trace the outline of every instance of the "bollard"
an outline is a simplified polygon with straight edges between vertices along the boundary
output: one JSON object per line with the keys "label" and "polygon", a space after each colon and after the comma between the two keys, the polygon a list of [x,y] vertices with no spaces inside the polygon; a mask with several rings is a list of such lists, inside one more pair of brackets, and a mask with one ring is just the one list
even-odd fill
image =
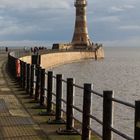
{"label": "bollard", "polygon": [[44,106],[44,100],[45,90],[44,92],[45,84],[45,69],[41,69],[41,86],[40,99],[40,106]]}
{"label": "bollard", "polygon": [[82,128],[82,140],[90,140],[91,134],[91,132],[89,128],[90,126],[91,121],[90,123],[90,117],[91,103],[91,95],[92,85],[90,84],[84,84],[84,90],[83,105],[83,113]]}
{"label": "bollard", "polygon": [[134,140],[140,140],[140,101],[135,101],[135,129],[134,136]]}
{"label": "bollard", "polygon": [[113,91],[104,91],[103,94],[103,131],[102,129],[103,136],[103,140],[112,140],[113,138],[111,131],[111,128],[110,128],[113,124],[112,117],[113,107],[112,103]]}
{"label": "bollard", "polygon": [[30,80],[30,97],[33,97],[34,85],[34,75],[35,77],[34,70],[34,65],[31,65],[31,71],[30,75],[31,73]]}
{"label": "bollard", "polygon": [[27,73],[27,78],[26,91],[28,95],[30,92],[30,64],[27,64],[27,70],[26,75]]}
{"label": "bollard", "polygon": [[36,68],[36,75],[37,73],[36,78],[36,82],[35,95],[35,100],[38,101],[39,100],[40,88],[40,84],[41,80],[40,82],[41,78],[41,68],[42,67],[38,66]]}

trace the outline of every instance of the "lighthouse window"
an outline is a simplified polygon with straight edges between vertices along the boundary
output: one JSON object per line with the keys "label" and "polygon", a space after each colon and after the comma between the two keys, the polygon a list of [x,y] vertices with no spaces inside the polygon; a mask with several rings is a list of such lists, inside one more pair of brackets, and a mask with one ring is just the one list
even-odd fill
{"label": "lighthouse window", "polygon": [[83,30],[85,29],[81,28],[81,32],[85,31]]}
{"label": "lighthouse window", "polygon": [[81,21],[83,18],[83,16],[80,16]]}
{"label": "lighthouse window", "polygon": [[82,11],[82,8],[79,8],[80,11]]}
{"label": "lighthouse window", "polygon": [[83,11],[83,8],[80,8],[81,11]]}
{"label": "lighthouse window", "polygon": [[82,36],[81,39],[82,43],[84,40]]}

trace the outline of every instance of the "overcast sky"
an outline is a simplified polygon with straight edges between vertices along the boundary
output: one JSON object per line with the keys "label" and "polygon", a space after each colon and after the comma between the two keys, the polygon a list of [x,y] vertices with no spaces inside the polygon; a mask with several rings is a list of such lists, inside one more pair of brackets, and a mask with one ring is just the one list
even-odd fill
{"label": "overcast sky", "polygon": [[[0,0],[0,45],[36,45],[34,44],[40,45],[49,44],[55,42],[70,42],[72,38],[73,34],[74,26],[75,15],[74,0]],[[140,0],[88,0],[87,14],[89,35],[93,42],[98,42],[102,43],[106,46],[140,46]]]}

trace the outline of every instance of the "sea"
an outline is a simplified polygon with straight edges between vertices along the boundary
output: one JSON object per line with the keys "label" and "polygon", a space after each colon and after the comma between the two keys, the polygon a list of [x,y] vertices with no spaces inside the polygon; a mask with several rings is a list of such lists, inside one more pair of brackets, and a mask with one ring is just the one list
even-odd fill
{"label": "sea", "polygon": [[[89,83],[93,84],[93,90],[102,94],[106,90],[110,90],[114,91],[114,98],[134,104],[136,100],[140,100],[140,47],[106,47],[104,48],[105,54],[105,58],[102,60],[98,60],[96,61],[92,59],[84,60],[75,63],[71,63],[59,66],[52,69],[53,70],[55,75],[58,74],[63,74],[63,79],[71,78],[75,78],[75,83],[81,86],[85,83]],[[114,103],[113,120],[113,127],[123,133],[133,138],[134,136],[134,109],[117,103]],[[95,95],[92,95],[92,114],[102,121],[102,117],[103,113],[102,114],[103,106],[103,100],[102,98]],[[83,91],[80,89],[76,88],[75,91],[74,104],[77,106],[82,109]],[[95,121],[91,120],[91,127],[102,135],[102,126]],[[125,139],[121,137],[116,134],[113,133],[114,140],[123,140]],[[74,116],[80,120],[82,120],[82,115],[79,113],[75,111]],[[63,95],[65,99],[66,88],[65,90],[65,86],[66,87],[64,84],[64,90]]]}

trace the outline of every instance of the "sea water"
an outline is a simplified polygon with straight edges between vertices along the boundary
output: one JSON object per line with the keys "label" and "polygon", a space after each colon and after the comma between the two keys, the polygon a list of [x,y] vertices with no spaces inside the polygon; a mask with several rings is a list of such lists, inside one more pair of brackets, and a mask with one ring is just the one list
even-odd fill
{"label": "sea water", "polygon": [[[104,90],[113,90],[115,98],[134,104],[135,104],[135,100],[139,100],[140,98],[140,48],[132,47],[112,47],[108,48],[104,48],[105,52],[105,59],[96,61],[92,59],[87,60],[83,60],[79,62],[68,64],[62,65],[53,69],[54,73],[57,74],[63,74],[64,79],[73,77],[75,80],[76,84],[83,86],[84,83],[92,83],[93,85],[93,89],[98,92],[102,94]],[[121,105],[117,103],[114,103],[114,110],[113,114],[114,118],[113,124],[116,129],[132,137],[133,137],[134,133],[134,109]],[[102,98],[94,95],[92,97],[92,114],[94,115],[101,120],[102,120],[102,102],[103,102]],[[75,94],[75,105],[80,107],[82,104],[83,91],[78,89],[76,89]],[[99,132],[101,135],[102,133],[102,126],[95,121],[92,121],[92,128]],[[124,139],[114,134],[114,140],[124,140]],[[78,117],[81,121],[82,117],[79,113],[78,114],[75,110],[75,117]]]}

